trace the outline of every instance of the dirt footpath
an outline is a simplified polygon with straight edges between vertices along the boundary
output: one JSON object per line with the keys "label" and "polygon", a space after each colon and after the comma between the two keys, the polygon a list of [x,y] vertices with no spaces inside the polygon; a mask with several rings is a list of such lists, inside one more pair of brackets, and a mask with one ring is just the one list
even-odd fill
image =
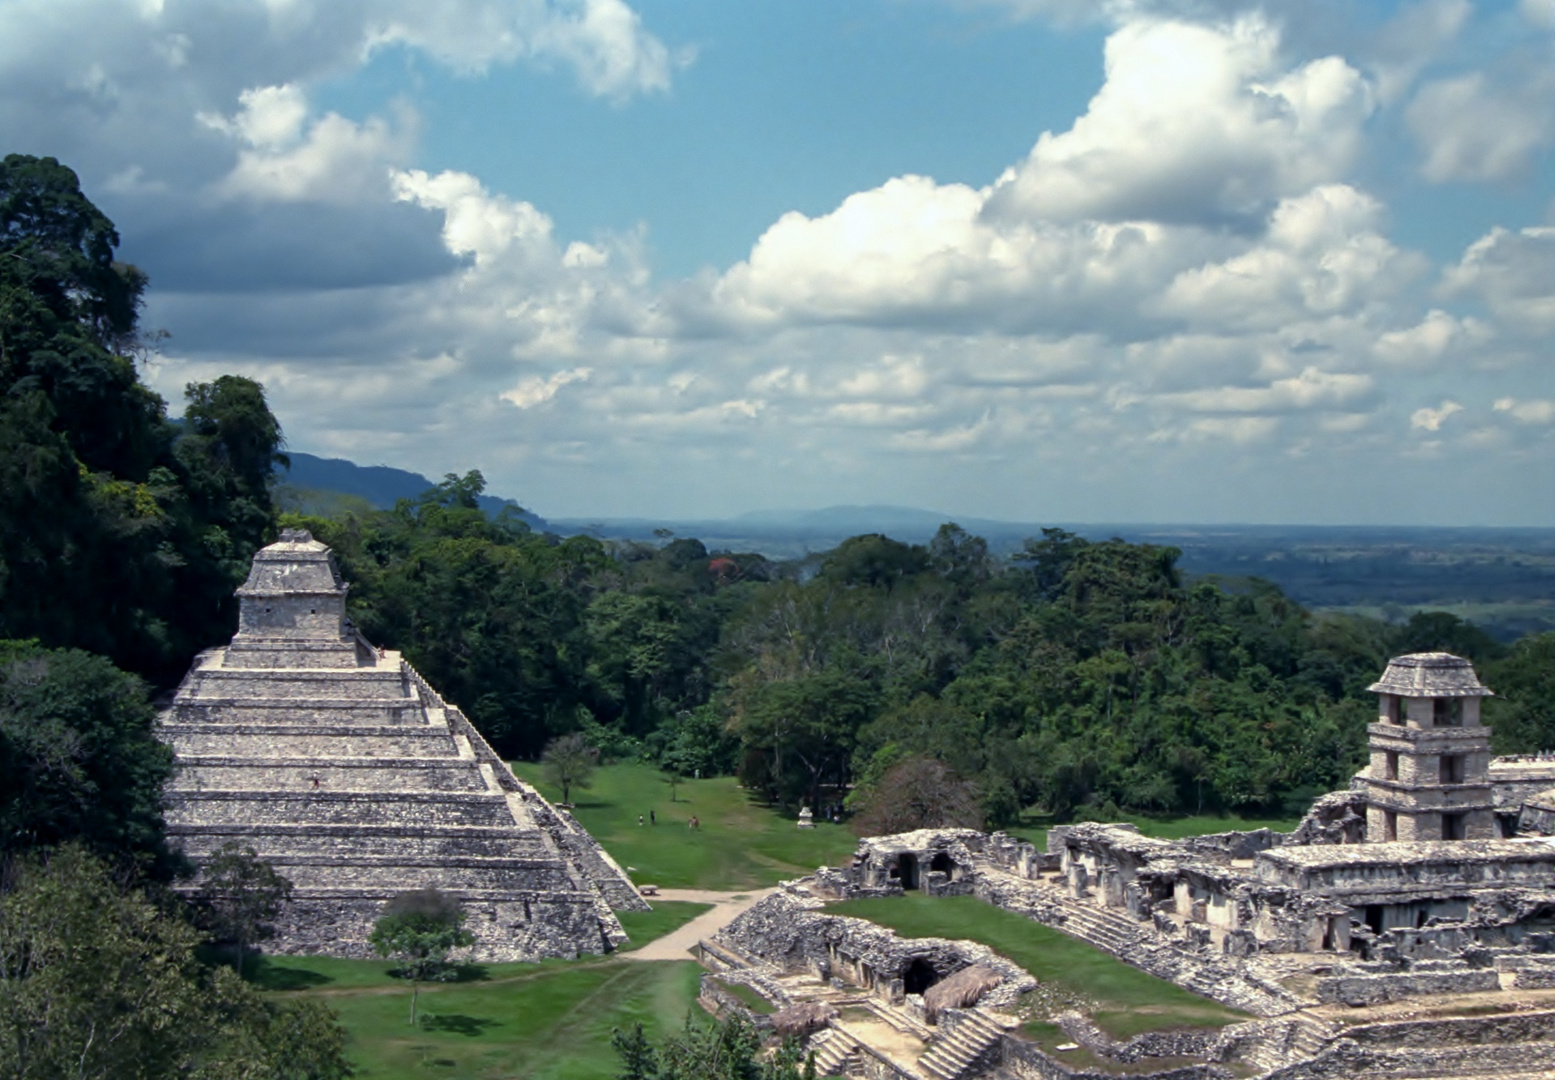
{"label": "dirt footpath", "polygon": [[746,910],[776,890],[768,889],[722,892],[692,889],[661,889],[656,897],[648,899],[651,904],[655,899],[713,904],[712,908],[678,929],[638,949],[621,953],[623,959],[656,961],[689,959],[690,950],[702,939],[712,936]]}

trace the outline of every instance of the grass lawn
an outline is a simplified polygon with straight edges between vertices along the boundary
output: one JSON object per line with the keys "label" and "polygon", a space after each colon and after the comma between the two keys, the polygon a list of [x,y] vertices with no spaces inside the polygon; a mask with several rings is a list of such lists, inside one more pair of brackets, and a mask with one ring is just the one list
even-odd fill
{"label": "grass lawn", "polygon": [[[1247,818],[1203,815],[1165,818],[1124,814],[1118,820],[1135,824],[1143,835],[1165,839],[1179,839],[1192,836],[1233,831],[1252,831],[1266,827],[1277,832],[1291,832],[1299,824],[1300,818]],[[1048,827],[1056,822],[1044,816],[1028,815],[1022,819],[1021,826],[1011,830],[1013,834],[1030,841],[1040,850],[1045,850]]]}
{"label": "grass lawn", "polygon": [[[674,803],[658,769],[638,763],[621,763],[597,769],[590,789],[573,791],[575,817],[629,873],[634,882],[670,888],[733,890],[763,887],[842,862],[856,849],[857,838],[843,826],[821,822],[812,830],[798,830],[795,821],[758,802],[730,776],[680,782]],[[516,763],[513,770],[550,799],[559,799],[560,791],[542,781],[538,764]],[[651,812],[657,817],[657,825],[638,825],[639,814],[646,818]],[[692,814],[700,818],[701,828],[693,832],[686,825]]]}
{"label": "grass lawn", "polygon": [[403,981],[385,979],[386,986],[314,991],[337,1010],[350,1035],[349,1052],[359,1078],[398,1080],[436,1076],[469,1079],[522,1076],[534,1080],[606,1080],[620,1067],[610,1043],[611,1030],[641,1021],[655,1040],[678,1028],[695,1002],[701,969],[692,961],[642,963],[615,958],[529,966],[529,973],[482,981],[423,987],[420,997],[420,1024],[408,1025],[409,988]]}
{"label": "grass lawn", "polygon": [[[408,1025],[409,984],[388,974],[393,963],[321,957],[264,956],[249,960],[249,979],[261,988],[324,1000],[339,1013],[349,1035],[349,1051],[359,1077],[404,1080],[434,1076],[474,1080],[518,1076],[556,1080],[603,1080],[616,1072],[619,1064],[610,1046],[611,1030],[641,1021],[655,1039],[680,1027],[695,1001],[701,969],[691,961],[643,963],[612,957],[464,966],[454,982],[422,986],[417,1027]],[[710,907],[705,904],[662,901],[650,912],[620,914],[636,948],[681,926]]]}
{"label": "grass lawn", "polygon": [[934,898],[917,894],[909,897],[856,900],[828,906],[829,913],[859,917],[894,929],[904,936],[969,939],[981,942],[1023,967],[1043,983],[1054,983],[1096,1004],[1092,1019],[1115,1038],[1126,1039],[1145,1031],[1197,1027],[1217,1027],[1248,1018],[1244,1014],[1198,996],[1126,964],[1070,936],[971,897]]}
{"label": "grass lawn", "polygon": [[754,1013],[766,1015],[774,1013],[774,1006],[749,986],[742,983],[727,981],[720,979],[719,982],[722,987]]}

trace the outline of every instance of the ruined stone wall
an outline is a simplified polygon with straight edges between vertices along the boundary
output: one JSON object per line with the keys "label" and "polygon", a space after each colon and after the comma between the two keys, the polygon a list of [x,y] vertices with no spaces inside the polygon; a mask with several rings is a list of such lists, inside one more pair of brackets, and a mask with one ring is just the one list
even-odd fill
{"label": "ruined stone wall", "polygon": [[1036,980],[1019,967],[979,943],[935,938],[903,939],[893,931],[864,920],[825,914],[823,905],[780,890],[747,910],[719,933],[716,940],[787,971],[808,971],[823,979],[839,978],[898,1001],[905,990],[902,977],[915,961],[929,965],[938,980],[977,963],[1002,974],[1004,981],[984,997],[989,1005],[1012,1001],[1021,993],[1036,986]]}

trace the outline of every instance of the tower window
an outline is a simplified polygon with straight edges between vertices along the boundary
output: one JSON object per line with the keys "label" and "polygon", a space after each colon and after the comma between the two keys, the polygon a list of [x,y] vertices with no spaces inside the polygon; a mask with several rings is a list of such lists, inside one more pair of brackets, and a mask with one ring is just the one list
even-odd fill
{"label": "tower window", "polygon": [[1462,720],[1462,703],[1460,698],[1438,698],[1433,701],[1433,717],[1435,726],[1439,727],[1456,726],[1461,726]]}
{"label": "tower window", "polygon": [[1404,711],[1403,698],[1387,694],[1384,698],[1384,710],[1383,717],[1385,722],[1393,724],[1402,724]]}
{"label": "tower window", "polygon": [[1439,782],[1443,784],[1459,784],[1464,782],[1464,759],[1462,755],[1442,755],[1439,759]]}
{"label": "tower window", "polygon": [[1442,814],[1442,840],[1460,840],[1465,839],[1466,831],[1465,827],[1466,821],[1466,815],[1461,813]]}
{"label": "tower window", "polygon": [[1384,834],[1383,838],[1385,842],[1393,842],[1397,841],[1397,813],[1393,811],[1385,811],[1383,816]]}
{"label": "tower window", "polygon": [[1398,780],[1399,756],[1397,752],[1393,751],[1386,751],[1384,761],[1384,778],[1388,780]]}

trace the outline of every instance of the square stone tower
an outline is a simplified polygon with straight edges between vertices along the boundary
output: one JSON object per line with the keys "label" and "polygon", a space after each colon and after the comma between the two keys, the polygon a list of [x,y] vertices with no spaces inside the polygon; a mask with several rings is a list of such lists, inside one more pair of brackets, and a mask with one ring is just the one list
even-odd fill
{"label": "square stone tower", "polygon": [[1489,770],[1491,733],[1480,721],[1480,699],[1492,693],[1480,683],[1469,661],[1448,653],[1419,653],[1392,658],[1381,680],[1368,688],[1380,695],[1379,721],[1369,726],[1370,767],[1357,778],[1367,797],[1367,842],[1413,842],[1496,838]]}

